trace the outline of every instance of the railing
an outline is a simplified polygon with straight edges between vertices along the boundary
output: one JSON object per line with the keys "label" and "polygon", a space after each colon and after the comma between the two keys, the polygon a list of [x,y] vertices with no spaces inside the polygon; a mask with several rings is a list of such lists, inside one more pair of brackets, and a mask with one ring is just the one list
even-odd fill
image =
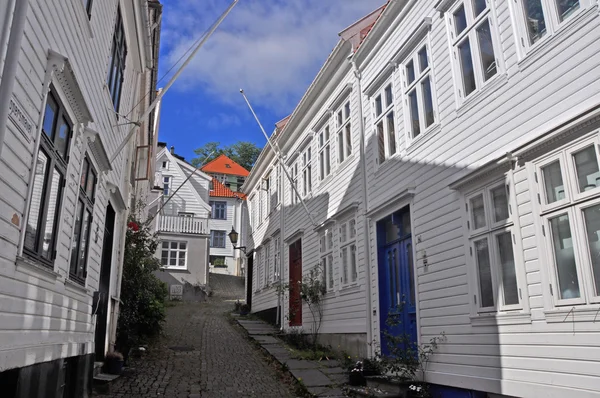
{"label": "railing", "polygon": [[192,234],[208,234],[208,219],[191,217],[159,215],[158,226],[158,231],[161,232],[179,233]]}

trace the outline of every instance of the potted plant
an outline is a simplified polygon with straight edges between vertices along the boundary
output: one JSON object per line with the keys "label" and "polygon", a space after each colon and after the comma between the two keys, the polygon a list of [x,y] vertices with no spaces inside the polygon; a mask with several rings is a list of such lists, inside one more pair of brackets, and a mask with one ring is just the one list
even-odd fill
{"label": "potted plant", "polygon": [[243,304],[240,309],[240,315],[243,316],[248,315],[250,312],[250,306],[247,304]]}
{"label": "potted plant", "polygon": [[122,355],[119,351],[114,351],[106,354],[104,362],[104,371],[109,374],[118,375],[122,374],[124,360]]}

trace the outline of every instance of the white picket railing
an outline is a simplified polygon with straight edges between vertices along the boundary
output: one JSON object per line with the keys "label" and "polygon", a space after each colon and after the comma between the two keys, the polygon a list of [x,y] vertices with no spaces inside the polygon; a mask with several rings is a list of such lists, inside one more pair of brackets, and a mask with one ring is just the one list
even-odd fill
{"label": "white picket railing", "polygon": [[172,216],[161,215],[159,215],[158,230],[160,232],[182,233],[191,234],[208,234],[208,219],[192,217]]}

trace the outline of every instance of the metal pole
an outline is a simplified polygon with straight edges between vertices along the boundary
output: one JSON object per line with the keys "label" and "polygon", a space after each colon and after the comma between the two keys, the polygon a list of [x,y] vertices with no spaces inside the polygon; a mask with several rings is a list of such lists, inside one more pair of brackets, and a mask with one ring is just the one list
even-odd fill
{"label": "metal pole", "polygon": [[284,172],[291,184],[292,188],[294,192],[300,200],[302,204],[305,211],[314,227],[317,226],[305,203],[303,199],[300,195],[294,182],[285,166],[280,152],[274,145],[267,134],[255,112],[245,94],[243,89],[240,89],[240,93],[244,98],[248,106],[260,128],[268,143],[278,158]]}
{"label": "metal pole", "polygon": [[127,144],[136,131],[140,122],[146,118],[154,109],[168,90],[173,84],[201,48],[212,35],[223,21],[237,4],[240,0],[234,0],[224,13],[219,18],[191,53],[189,57],[187,58],[179,69],[159,93],[150,105],[142,114],[126,136],[110,159],[111,165],[115,161],[117,156]]}

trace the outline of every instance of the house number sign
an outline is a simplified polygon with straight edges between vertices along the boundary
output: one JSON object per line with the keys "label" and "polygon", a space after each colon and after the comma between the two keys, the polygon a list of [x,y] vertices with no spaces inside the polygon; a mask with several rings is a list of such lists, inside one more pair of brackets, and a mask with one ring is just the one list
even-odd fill
{"label": "house number sign", "polygon": [[33,135],[33,131],[34,125],[30,118],[26,114],[22,107],[14,97],[10,99],[9,108],[9,118],[23,135],[28,142],[30,142]]}

